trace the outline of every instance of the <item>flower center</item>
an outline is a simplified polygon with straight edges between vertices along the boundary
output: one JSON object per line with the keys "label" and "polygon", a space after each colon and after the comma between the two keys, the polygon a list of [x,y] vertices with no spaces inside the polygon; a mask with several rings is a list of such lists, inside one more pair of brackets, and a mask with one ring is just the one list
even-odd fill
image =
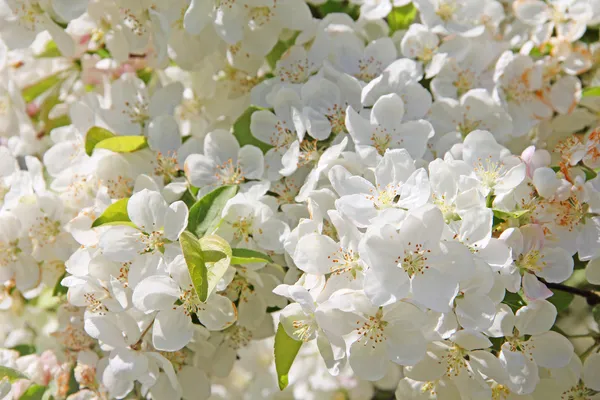
{"label": "flower center", "polygon": [[217,171],[214,176],[224,185],[233,185],[243,183],[244,179],[243,173],[240,166],[237,164],[234,165],[232,158],[221,164],[216,167]]}
{"label": "flower center", "polygon": [[253,335],[251,331],[246,328],[236,324],[229,328],[224,331],[226,336],[225,339],[226,344],[232,349],[237,350],[243,347],[247,346],[252,339]]}
{"label": "flower center", "polygon": [[428,259],[427,254],[432,251],[428,249],[424,249],[422,244],[418,243],[413,244],[409,242],[407,247],[402,254],[395,259],[396,263],[400,265],[411,278],[417,274],[424,274],[424,271],[430,267],[427,264]]}
{"label": "flower center", "polygon": [[543,270],[547,263],[541,260],[545,257],[537,250],[532,250],[524,254],[520,255],[517,260],[516,263],[518,267],[524,270],[534,272],[539,272]]}
{"label": "flower center", "polygon": [[30,2],[24,1],[19,3],[13,11],[14,11],[19,21],[20,25],[28,30],[33,31],[37,30],[37,26],[40,22],[40,17],[44,12],[38,2]]}
{"label": "flower center", "polygon": [[252,237],[253,227],[253,217],[243,217],[231,224],[234,231],[234,238],[238,240],[242,240],[248,242],[250,237]]}
{"label": "flower center", "polygon": [[341,247],[337,251],[327,258],[334,264],[330,268],[331,273],[335,275],[341,275],[342,273],[349,272],[355,277],[357,272],[362,270],[362,265],[360,261],[358,253],[355,252],[351,249],[346,250]]}
{"label": "flower center", "polygon": [[34,245],[37,246],[42,247],[46,245],[53,244],[56,242],[57,236],[61,233],[60,226],[60,222],[52,219],[46,216],[36,218],[37,224],[32,226],[29,230],[29,235]]}
{"label": "flower center", "polygon": [[457,8],[456,2],[452,1],[444,1],[439,4],[436,13],[440,18],[442,21],[446,22],[450,20],[453,16]]}
{"label": "flower center", "polygon": [[462,370],[468,369],[468,363],[465,357],[467,355],[467,351],[459,346],[455,345],[447,349],[447,353],[441,356],[441,358],[446,364],[446,376],[450,377],[453,376],[458,376]]}
{"label": "flower center", "polygon": [[250,10],[248,14],[249,20],[249,27],[253,30],[261,27],[265,25],[270,22],[274,14],[270,8],[266,6],[260,7],[255,7]]}
{"label": "flower center", "polygon": [[116,199],[120,199],[125,198],[131,196],[133,189],[133,179],[119,175],[114,179],[110,179],[106,180],[105,184],[107,188],[107,191],[111,198]]}
{"label": "flower center", "polygon": [[381,61],[377,60],[372,56],[368,57],[369,58],[359,60],[358,64],[359,72],[353,76],[357,77],[356,78],[366,82],[369,82],[380,74],[382,69],[382,65]]}
{"label": "flower center", "polygon": [[177,156],[175,152],[171,153],[170,151],[167,155],[165,155],[159,152],[156,158],[156,165],[154,170],[154,174],[158,176],[162,176],[165,184],[168,184],[175,177],[176,177],[180,169],[177,159]]}
{"label": "flower center", "polygon": [[21,251],[18,246],[18,239],[11,242],[6,242],[0,241],[0,267],[8,266],[8,265],[17,261],[18,259],[18,255]]}
{"label": "flower center", "polygon": [[316,330],[316,327],[312,320],[306,319],[308,320],[297,320],[293,321],[294,335],[301,339],[302,341],[306,342],[310,340]]}
{"label": "flower center", "polygon": [[481,182],[483,186],[487,187],[491,189],[495,186],[497,181],[502,175],[504,171],[504,165],[501,163],[493,161],[491,157],[484,160],[479,159],[477,163],[474,168],[475,173]]}
{"label": "flower center", "polygon": [[150,233],[141,232],[140,240],[145,246],[145,247],[140,254],[153,253],[157,251],[164,252],[164,246],[168,241],[163,235],[163,231],[154,231]]}
{"label": "flower center", "polygon": [[387,131],[384,127],[378,126],[372,134],[371,138],[373,145],[379,154],[383,156],[385,152],[390,146],[392,139],[391,135]]}
{"label": "flower center", "polygon": [[189,289],[183,291],[180,296],[180,300],[184,309],[184,313],[189,316],[195,314],[199,311],[204,310],[204,303],[201,301],[199,299],[194,288],[190,287]]}
{"label": "flower center", "polygon": [[327,118],[331,125],[331,131],[335,134],[341,133],[346,131],[345,122],[346,112],[344,107],[335,103],[332,107],[327,108],[326,118]]}
{"label": "flower center", "polygon": [[471,89],[474,85],[475,77],[475,73],[469,69],[465,69],[458,72],[457,79],[453,83],[457,90],[457,94],[459,97]]}
{"label": "flower center", "polygon": [[371,315],[366,319],[362,321],[358,320],[356,322],[357,327],[355,329],[359,337],[356,342],[362,342],[364,346],[369,345],[369,344],[374,348],[379,344],[387,340],[384,332],[388,322],[383,320],[383,312],[380,308],[375,315]]}

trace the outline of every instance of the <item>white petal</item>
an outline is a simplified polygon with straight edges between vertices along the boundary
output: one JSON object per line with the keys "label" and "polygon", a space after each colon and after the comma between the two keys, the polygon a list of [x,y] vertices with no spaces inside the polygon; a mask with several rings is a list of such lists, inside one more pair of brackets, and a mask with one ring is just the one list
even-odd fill
{"label": "white petal", "polygon": [[186,227],[188,222],[188,216],[189,212],[187,206],[181,201],[177,201],[169,206],[166,212],[165,216],[164,231],[165,235],[168,239],[175,242]]}
{"label": "white petal", "polygon": [[526,306],[522,307],[517,311],[516,316],[515,326],[521,334],[532,335],[540,334],[550,330],[556,320],[557,312],[555,306],[546,300],[534,300],[529,302]]}
{"label": "white petal", "polygon": [[209,297],[206,304],[197,313],[198,318],[200,321],[207,329],[215,331],[222,330],[233,324],[237,318],[237,311],[233,303],[227,297],[215,294]]}
{"label": "white petal", "polygon": [[553,331],[549,331],[542,334],[533,336],[529,341],[533,348],[531,351],[535,361],[539,366],[549,368],[561,368],[567,365],[573,354],[574,348],[570,341],[566,338],[558,333]]}
{"label": "white petal", "polygon": [[166,310],[172,307],[175,301],[180,295],[180,289],[174,280],[167,276],[159,275],[155,275],[147,278],[142,281],[135,287],[132,298],[133,303],[135,307],[144,312],[148,312],[158,310]]}
{"label": "white petal", "polygon": [[152,334],[153,344],[156,349],[162,351],[176,351],[181,349],[189,343],[193,335],[193,325],[190,316],[185,314],[183,306],[164,309],[157,314],[154,322]]}
{"label": "white petal", "polygon": [[160,193],[146,189],[143,190],[133,195],[130,199],[127,206],[128,213],[131,220],[134,224],[144,231],[149,233],[154,231],[158,231],[162,229],[164,225],[164,219],[167,208],[167,204],[166,202]]}

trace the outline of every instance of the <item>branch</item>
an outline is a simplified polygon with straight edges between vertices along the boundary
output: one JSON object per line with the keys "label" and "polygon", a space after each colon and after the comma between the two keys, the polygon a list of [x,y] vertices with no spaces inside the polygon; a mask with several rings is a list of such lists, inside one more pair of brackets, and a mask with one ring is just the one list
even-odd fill
{"label": "branch", "polygon": [[555,283],[551,283],[545,282],[546,286],[551,289],[554,289],[566,292],[586,298],[587,302],[591,307],[595,305],[600,304],[600,295],[595,291],[577,288],[561,284]]}

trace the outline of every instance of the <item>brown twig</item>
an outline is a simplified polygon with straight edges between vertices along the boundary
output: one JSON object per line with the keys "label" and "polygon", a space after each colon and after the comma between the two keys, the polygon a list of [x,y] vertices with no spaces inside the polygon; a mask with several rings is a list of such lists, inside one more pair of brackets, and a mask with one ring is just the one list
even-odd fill
{"label": "brown twig", "polygon": [[594,291],[585,289],[577,288],[557,283],[549,283],[547,282],[545,283],[548,288],[558,290],[576,295],[586,298],[587,302],[591,307],[595,305],[600,304],[600,294]]}

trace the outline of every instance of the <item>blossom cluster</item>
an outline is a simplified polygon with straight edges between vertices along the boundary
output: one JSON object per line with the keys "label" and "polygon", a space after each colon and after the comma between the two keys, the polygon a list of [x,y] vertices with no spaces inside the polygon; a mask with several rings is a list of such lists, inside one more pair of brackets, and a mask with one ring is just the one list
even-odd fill
{"label": "blossom cluster", "polygon": [[134,398],[167,399],[491,399],[600,399],[600,113],[600,0],[0,0],[0,399],[94,400]]}

